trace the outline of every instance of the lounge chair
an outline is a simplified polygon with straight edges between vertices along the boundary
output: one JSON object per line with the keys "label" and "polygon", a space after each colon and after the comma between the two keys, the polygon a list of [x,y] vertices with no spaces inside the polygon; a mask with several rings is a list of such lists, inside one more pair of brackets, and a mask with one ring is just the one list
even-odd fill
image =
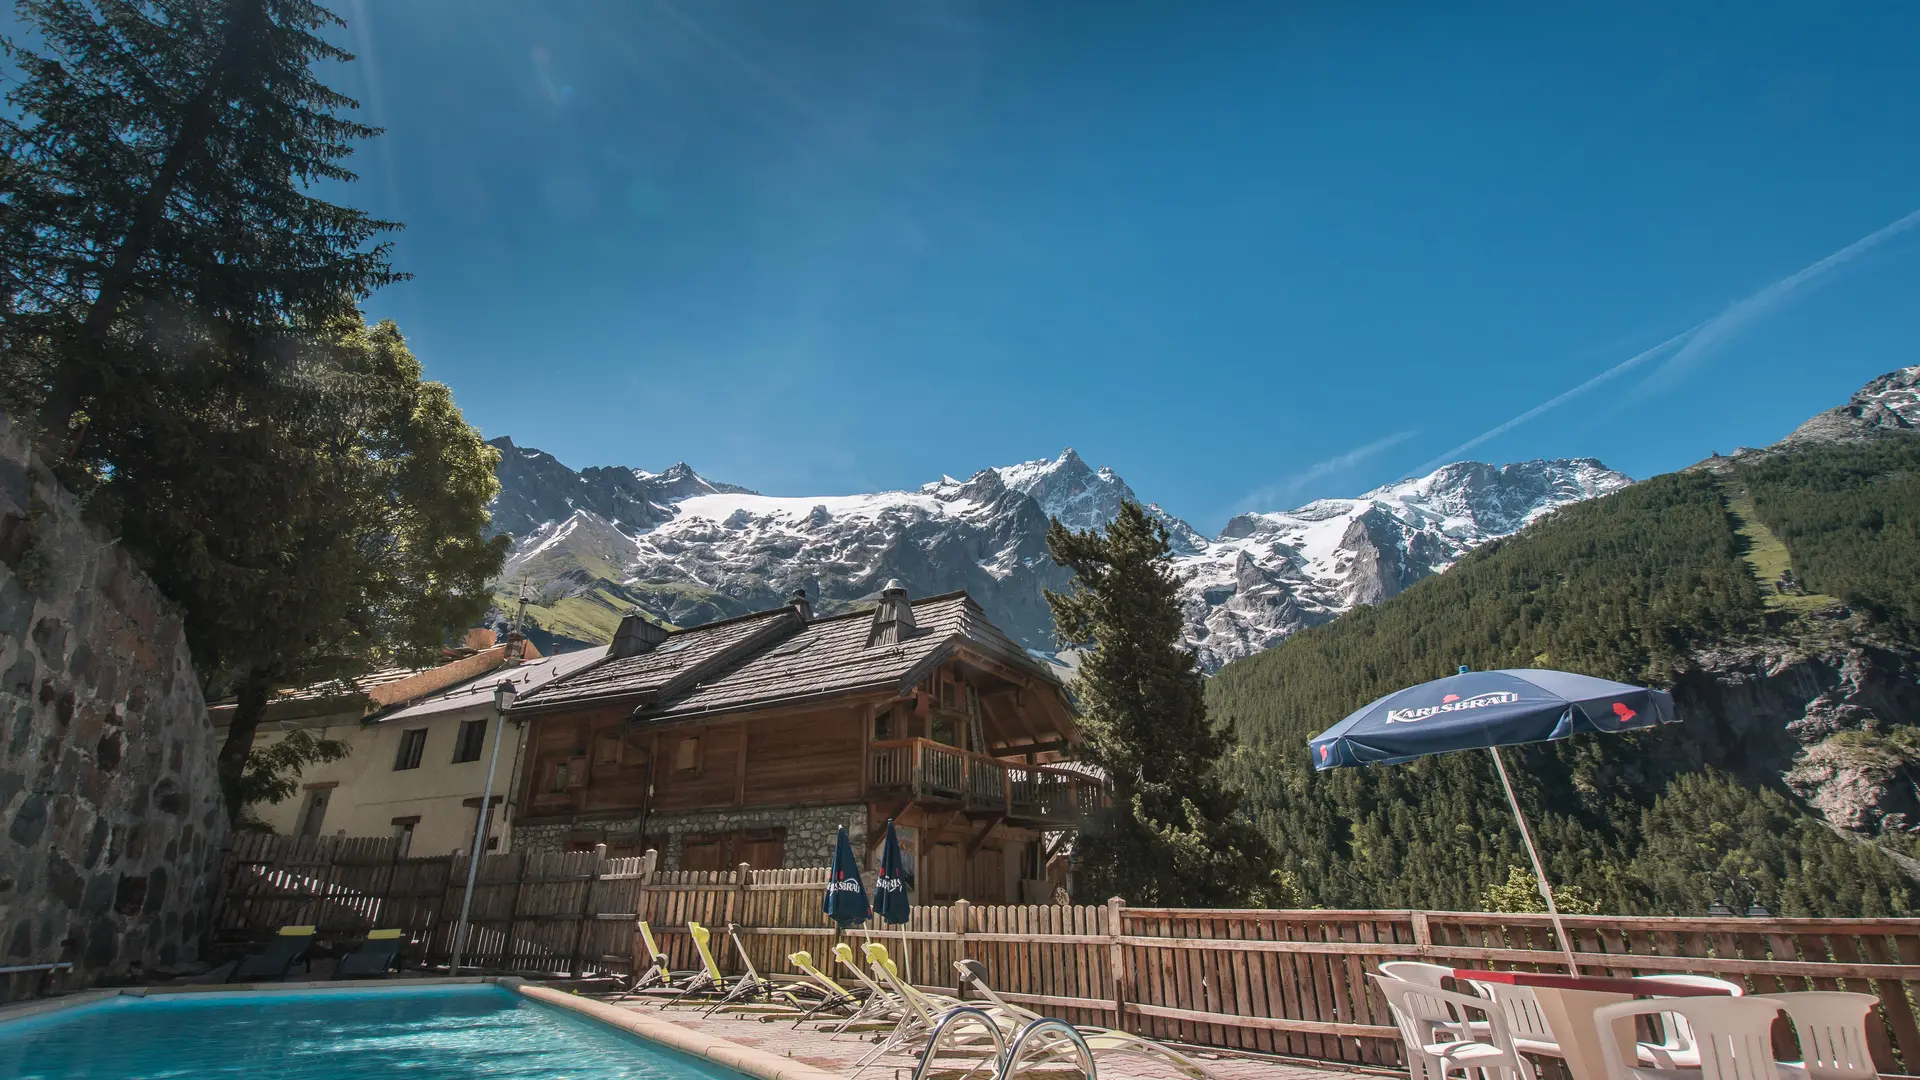
{"label": "lounge chair", "polygon": [[[890,1050],[924,1036],[930,1038],[948,1012],[965,1006],[959,1000],[922,991],[901,979],[897,966],[883,943],[869,942],[862,946],[874,978],[886,987],[889,994],[904,1006],[904,1014],[889,1036],[856,1063],[852,1076],[856,1077],[865,1067]],[[1010,1035],[1019,1022],[1005,1013],[991,1017],[1004,1035]],[[980,1041],[978,1036],[963,1036],[959,1052],[980,1051]],[[995,1038],[991,1043],[996,1053],[1004,1040]]]}
{"label": "lounge chair", "polygon": [[350,952],[340,957],[334,969],[334,977],[385,975],[398,967],[398,957],[404,942],[402,929],[374,929]]}
{"label": "lounge chair", "polygon": [[857,1023],[888,1020],[903,1021],[910,1015],[909,1007],[893,993],[875,981],[856,961],[853,950],[846,942],[834,945],[833,954],[835,959],[853,975],[867,995],[861,1009],[838,1026],[834,1033],[838,1035]]}
{"label": "lounge chair", "polygon": [[667,956],[654,937],[647,921],[639,920],[637,928],[650,965],[637,973],[628,987],[613,1000],[618,1001],[633,994],[649,991],[671,991],[677,995],[689,980],[705,973],[698,971],[672,971]]}
{"label": "lounge chair", "polygon": [[732,981],[721,973],[711,950],[711,931],[700,923],[689,920],[687,926],[689,935],[693,942],[702,967],[681,986],[678,993],[662,1003],[662,1007],[680,1004],[697,995],[725,995],[732,987]]}
{"label": "lounge chair", "polygon": [[796,1012],[805,1011],[791,990],[782,987],[760,975],[738,935],[736,924],[728,923],[727,933],[745,968],[744,974],[734,977],[728,989],[703,1015],[709,1015],[723,1008],[746,1005],[762,999],[780,1009],[790,1009]]}
{"label": "lounge chair", "polygon": [[[1074,1025],[1096,1059],[1124,1053],[1136,1053],[1156,1058],[1192,1076],[1207,1078],[1212,1074],[1190,1058],[1154,1040],[1122,1030],[1094,1026]],[[970,986],[997,1011],[1015,1019],[1021,1026],[1046,1017],[1004,999],[987,983],[985,966],[977,961],[968,959],[954,962],[954,966],[963,986]],[[1061,1052],[1072,1052],[1073,1046],[1062,1039]]]}
{"label": "lounge chair", "polygon": [[262,947],[242,958],[228,974],[226,982],[271,979],[284,979],[296,963],[303,963],[307,972],[311,972],[310,952],[316,931],[314,925],[291,925],[281,927],[275,937]]}
{"label": "lounge chair", "polygon": [[863,987],[856,991],[850,991],[817,967],[808,951],[802,950],[789,954],[788,961],[801,971],[823,998],[795,1021],[794,1027],[823,1011],[834,1009],[844,1010],[851,1014],[857,1013],[862,1003],[871,993]]}

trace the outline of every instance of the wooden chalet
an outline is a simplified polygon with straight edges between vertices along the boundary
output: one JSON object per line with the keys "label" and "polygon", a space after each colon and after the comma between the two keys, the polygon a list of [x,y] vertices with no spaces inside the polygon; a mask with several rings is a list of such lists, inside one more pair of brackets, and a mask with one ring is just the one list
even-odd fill
{"label": "wooden chalet", "polygon": [[1071,704],[1055,675],[995,627],[963,591],[914,601],[892,582],[875,607],[826,618],[814,618],[803,591],[784,607],[670,632],[633,613],[624,619],[605,659],[522,698],[511,713],[529,724],[517,795],[514,844],[518,850],[581,850],[604,842],[613,856],[658,849],[665,869],[723,869],[744,861],[757,868],[827,865],[839,826],[845,825],[871,867],[888,818],[894,817],[917,864],[919,902],[1050,900],[1052,886],[1044,882],[1048,855],[1103,793],[1088,774],[1054,766],[1070,757],[1078,736]]}

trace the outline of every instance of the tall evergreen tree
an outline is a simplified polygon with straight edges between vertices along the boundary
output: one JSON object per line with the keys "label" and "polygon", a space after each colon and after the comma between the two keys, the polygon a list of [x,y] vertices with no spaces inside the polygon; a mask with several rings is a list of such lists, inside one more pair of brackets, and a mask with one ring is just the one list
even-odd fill
{"label": "tall evergreen tree", "polygon": [[439,385],[427,383],[394,326],[365,327],[357,301],[396,277],[379,234],[397,226],[317,196],[314,185],[355,179],[342,165],[356,143],[379,133],[345,116],[357,104],[319,81],[314,65],[352,59],[320,35],[341,20],[311,0],[17,0],[35,46],[8,45],[11,111],[0,123],[7,159],[0,178],[0,404],[37,420],[43,453],[183,610],[197,668],[212,690],[234,692],[240,704],[219,764],[231,814],[243,806],[253,731],[274,688],[355,674],[378,662],[423,657],[482,612],[505,542],[484,538],[494,458]]}
{"label": "tall evergreen tree", "polygon": [[95,436],[101,429],[142,424],[155,411],[175,407],[169,378],[216,365],[230,380],[270,379],[284,361],[282,335],[349,314],[358,300],[395,277],[378,234],[396,226],[315,196],[314,183],[354,179],[341,162],[377,130],[344,117],[357,103],[319,82],[313,64],[352,59],[319,35],[339,19],[311,0],[17,0],[18,13],[37,38],[36,49],[8,44],[14,85],[6,97],[18,118],[0,119],[8,166],[0,174],[0,224],[5,226],[4,336],[8,405],[38,412],[44,448],[72,483],[118,464]]}
{"label": "tall evergreen tree", "polygon": [[1239,813],[1238,798],[1223,785],[1216,766],[1234,743],[1231,732],[1210,722],[1194,655],[1180,644],[1182,622],[1166,529],[1138,505],[1127,501],[1105,533],[1071,531],[1054,520],[1046,537],[1051,556],[1076,575],[1071,593],[1046,592],[1061,645],[1084,649],[1073,690],[1081,706],[1085,757],[1111,777],[1114,803],[1076,841],[1077,874],[1098,895],[1117,894],[1135,903],[1202,907],[1229,906],[1265,900],[1276,882],[1268,843]]}

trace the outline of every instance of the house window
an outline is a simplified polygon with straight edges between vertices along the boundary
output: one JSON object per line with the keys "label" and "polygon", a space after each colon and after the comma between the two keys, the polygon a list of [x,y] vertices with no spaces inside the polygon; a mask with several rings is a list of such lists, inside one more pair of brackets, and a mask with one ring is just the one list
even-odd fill
{"label": "house window", "polygon": [[427,734],[427,728],[403,730],[394,766],[395,771],[415,769],[420,766]]}
{"label": "house window", "polygon": [[546,789],[550,792],[564,792],[568,786],[568,761],[550,761],[547,766],[547,778]]}
{"label": "house window", "polygon": [[404,858],[409,854],[415,828],[421,819],[418,815],[392,818],[393,835],[397,842],[397,856]]}
{"label": "house window", "polygon": [[699,767],[699,759],[700,741],[698,737],[688,737],[680,740],[677,744],[675,758],[675,771],[683,773],[697,772]]}
{"label": "house window", "polygon": [[453,763],[461,763],[477,761],[481,756],[487,728],[487,719],[482,718],[462,722],[457,730],[455,751],[452,759]]}
{"label": "house window", "polygon": [[324,787],[308,788],[297,827],[297,835],[303,837],[319,837],[331,794],[332,784]]}

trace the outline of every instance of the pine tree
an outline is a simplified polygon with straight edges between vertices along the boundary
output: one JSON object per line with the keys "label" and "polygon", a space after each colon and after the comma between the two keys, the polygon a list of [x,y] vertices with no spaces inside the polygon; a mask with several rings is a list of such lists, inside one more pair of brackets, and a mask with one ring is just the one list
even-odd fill
{"label": "pine tree", "polygon": [[71,485],[117,465],[94,436],[103,428],[137,425],[175,404],[168,379],[216,364],[229,380],[271,379],[284,361],[284,335],[351,313],[357,301],[394,278],[386,246],[370,241],[395,225],[315,196],[313,184],[354,179],[340,162],[378,130],[343,117],[356,103],[319,82],[312,65],[352,59],[319,35],[341,20],[311,0],[17,0],[18,13],[38,40],[38,51],[9,43],[12,118],[0,119],[8,166],[0,174],[0,211],[5,259],[4,341],[7,406],[38,412],[44,450]]}
{"label": "pine tree", "polygon": [[1129,501],[1104,533],[1070,531],[1055,519],[1046,538],[1051,556],[1076,575],[1071,593],[1046,592],[1061,645],[1084,650],[1073,689],[1081,709],[1085,759],[1105,770],[1112,783],[1112,808],[1096,816],[1076,842],[1077,875],[1098,895],[1118,895],[1138,904],[1213,907],[1261,902],[1283,879],[1272,872],[1269,844],[1239,813],[1238,798],[1223,785],[1216,766],[1233,745],[1232,733],[1210,722],[1194,654],[1180,644],[1181,616],[1165,527]]}

